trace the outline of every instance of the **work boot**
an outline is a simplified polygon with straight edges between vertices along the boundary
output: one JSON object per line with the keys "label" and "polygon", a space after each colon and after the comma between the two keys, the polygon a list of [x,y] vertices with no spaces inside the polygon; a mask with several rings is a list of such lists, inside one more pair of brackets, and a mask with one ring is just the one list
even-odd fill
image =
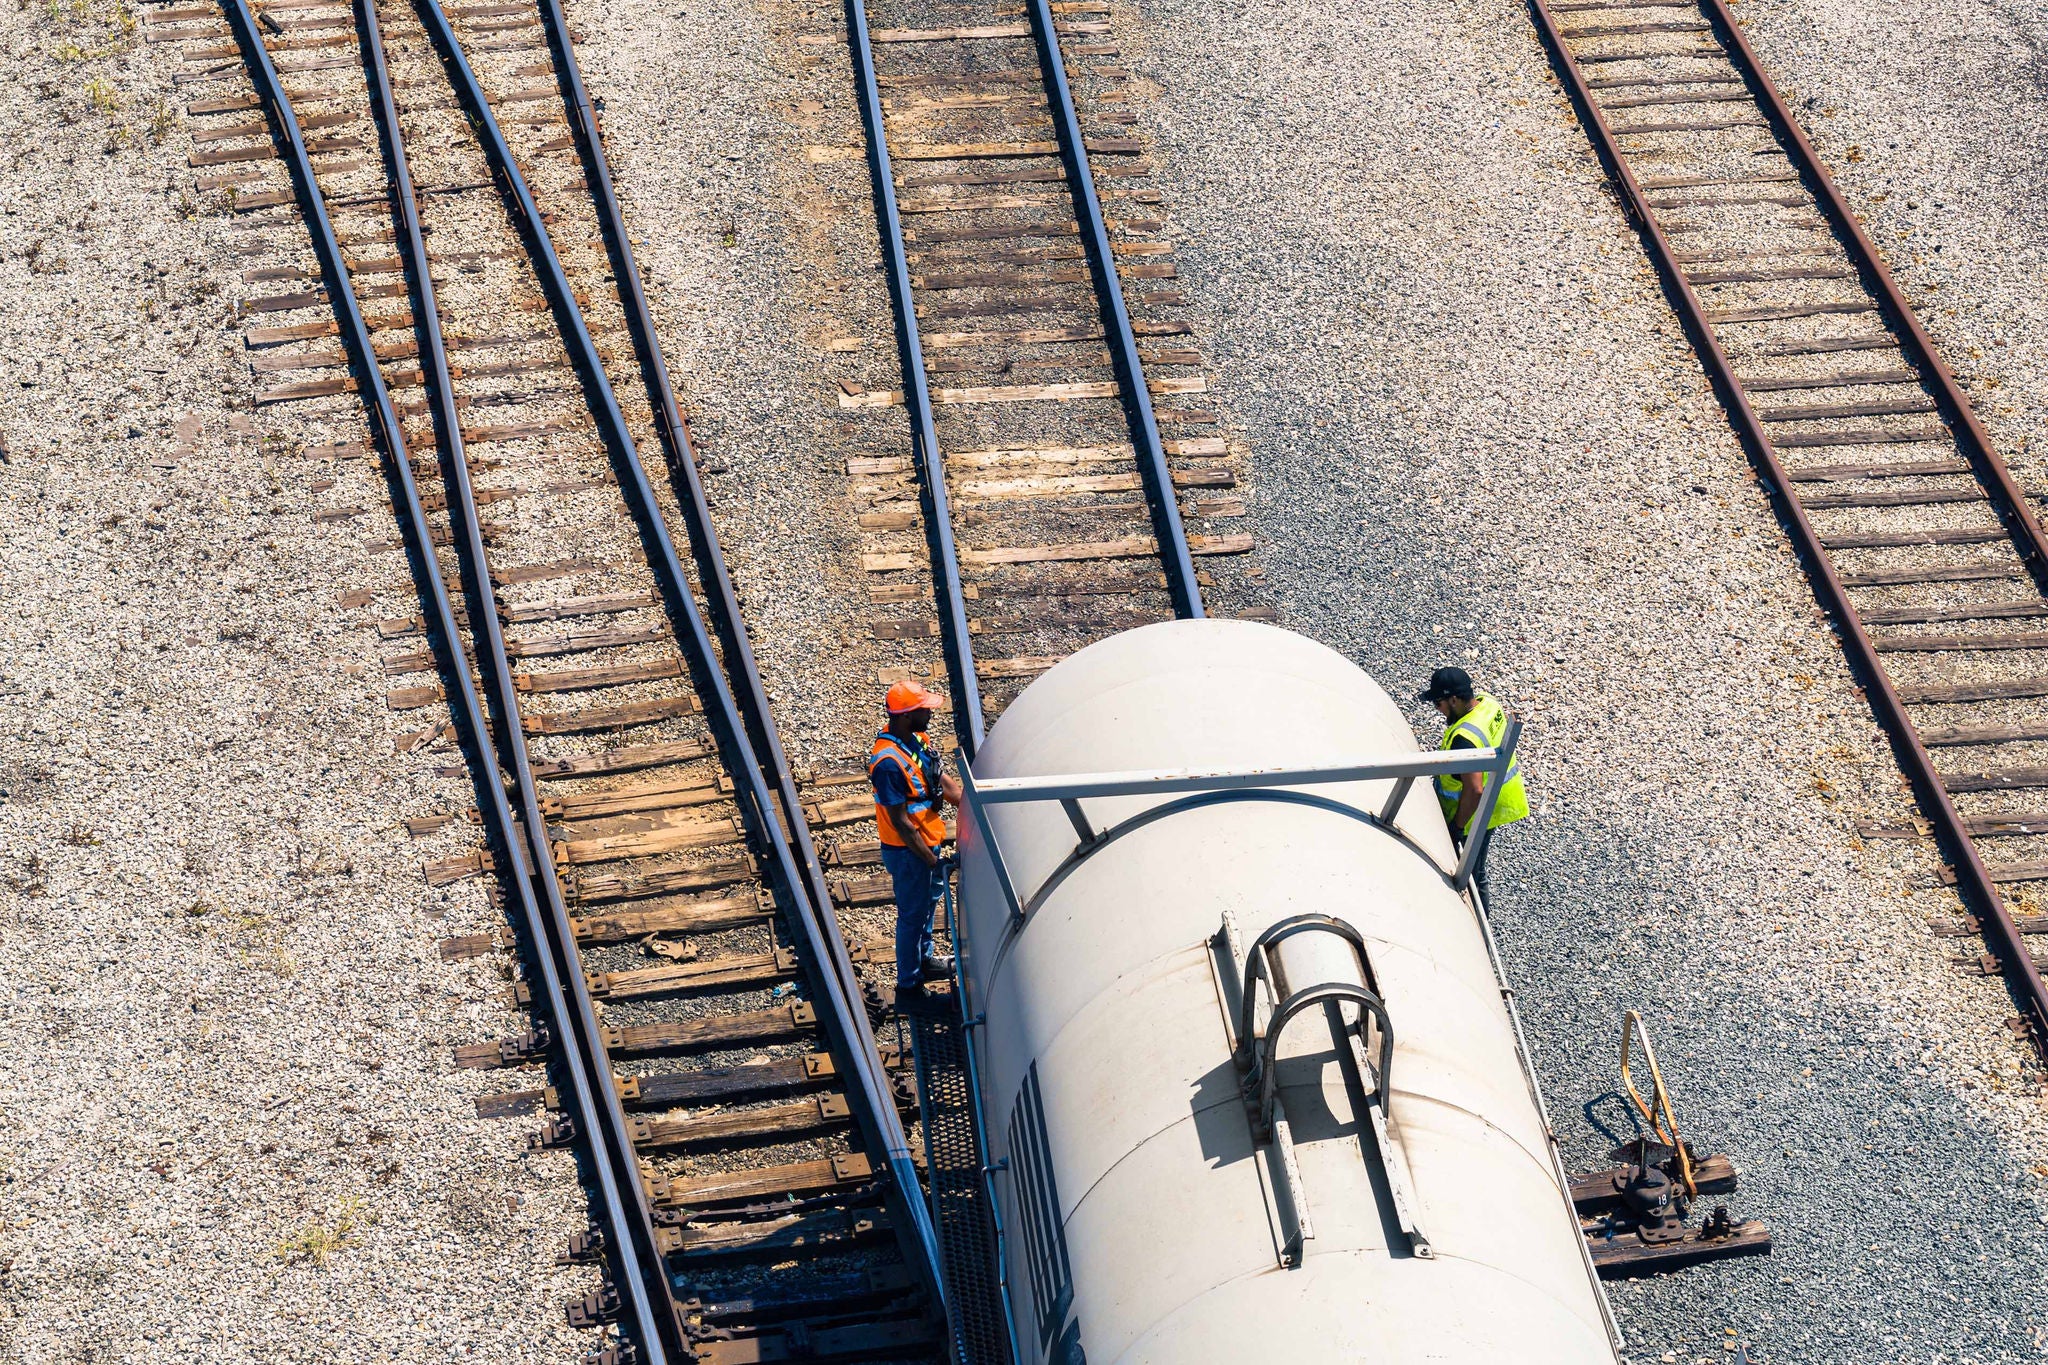
{"label": "work boot", "polygon": [[942,1016],[949,1002],[946,997],[935,995],[927,991],[922,984],[910,986],[898,986],[894,1004],[895,1011],[899,1016],[932,1018]]}
{"label": "work boot", "polygon": [[920,971],[920,981],[924,983],[950,980],[953,974],[954,960],[951,956],[945,955],[928,954],[922,960]]}

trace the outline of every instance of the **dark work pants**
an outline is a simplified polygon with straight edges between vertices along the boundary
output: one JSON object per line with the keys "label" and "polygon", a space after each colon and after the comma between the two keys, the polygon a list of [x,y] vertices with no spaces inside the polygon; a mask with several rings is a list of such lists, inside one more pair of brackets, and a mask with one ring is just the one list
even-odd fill
{"label": "dark work pants", "polygon": [[[1487,873],[1487,863],[1500,830],[1496,829],[1486,841],[1474,866],[1472,880],[1482,904],[1490,913],[1492,901]],[[1461,839],[1455,841],[1460,856],[1462,856],[1466,841]]]}
{"label": "dark work pants", "polygon": [[880,849],[882,861],[891,878],[896,914],[895,937],[896,978],[898,990],[913,990],[919,983],[923,960],[931,952],[933,920],[940,888],[936,867],[927,866],[911,849],[884,845]]}

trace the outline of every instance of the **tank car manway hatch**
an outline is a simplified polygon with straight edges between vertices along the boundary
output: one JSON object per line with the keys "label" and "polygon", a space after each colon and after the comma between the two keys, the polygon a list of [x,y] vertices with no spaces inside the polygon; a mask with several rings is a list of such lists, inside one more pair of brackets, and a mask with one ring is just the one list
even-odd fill
{"label": "tank car manway hatch", "polygon": [[1379,1360],[1615,1362],[1621,1341],[1597,1279],[1770,1249],[1769,1232],[1716,1211],[1697,1229],[1683,1222],[1690,1199],[1735,1188],[1734,1166],[1684,1147],[1655,1065],[1648,1134],[1618,1155],[1619,1169],[1567,1177],[1472,873],[1485,837],[1455,846],[1431,789],[1440,772],[1506,772],[1519,727],[1496,749],[1425,754],[1387,693],[1336,652],[1289,632],[1249,622],[1202,620],[1152,625],[1093,644],[1049,671],[1011,705],[968,766],[955,932],[968,1082],[976,1096],[1010,1356],[1020,1363],[1239,1361],[1250,1339],[1264,1357],[1299,1362]]}

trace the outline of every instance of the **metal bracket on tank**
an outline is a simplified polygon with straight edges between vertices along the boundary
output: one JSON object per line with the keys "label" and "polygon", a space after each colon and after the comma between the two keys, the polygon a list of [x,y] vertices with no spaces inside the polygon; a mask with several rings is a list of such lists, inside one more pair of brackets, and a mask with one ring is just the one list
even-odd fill
{"label": "metal bracket on tank", "polygon": [[[1280,1259],[1287,1267],[1299,1267],[1305,1257],[1306,1245],[1315,1235],[1292,1138],[1291,1127],[1283,1111],[1267,1110],[1263,1125],[1257,1118],[1256,1086],[1240,1064],[1240,1084],[1246,1096],[1254,1147],[1267,1147],[1275,1167],[1269,1212],[1293,1225],[1280,1249]],[[1222,969],[1217,973],[1226,1014],[1248,1021],[1241,1026],[1246,1031],[1266,1023],[1252,987],[1256,959],[1243,953],[1235,917],[1226,909],[1219,932],[1211,942],[1223,955]],[[1233,1032],[1233,1060],[1249,1051]],[[1238,969],[1242,962],[1245,982],[1239,986]]]}

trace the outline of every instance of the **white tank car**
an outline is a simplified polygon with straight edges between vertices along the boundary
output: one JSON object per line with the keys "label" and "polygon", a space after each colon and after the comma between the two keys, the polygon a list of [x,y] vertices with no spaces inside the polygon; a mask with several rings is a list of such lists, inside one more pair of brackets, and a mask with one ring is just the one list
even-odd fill
{"label": "white tank car", "polygon": [[[1450,885],[1456,854],[1427,777],[1411,786],[1390,830],[1367,820],[1389,802],[1393,780],[1358,781],[1228,797],[1094,796],[1076,808],[1097,835],[1150,808],[1175,809],[1076,856],[1078,828],[1059,801],[981,806],[1026,916],[1015,917],[979,826],[962,817],[962,964],[969,1009],[984,1014],[977,1060],[1017,1338],[1025,1364],[1419,1362],[1614,1365],[1615,1344],[1475,908]],[[974,782],[1134,771],[1295,769],[1422,758],[1403,713],[1368,675],[1323,645],[1268,625],[1214,620],[1150,625],[1094,644],[1051,669],[1006,710],[977,755]],[[1254,1033],[1272,1037],[1272,1001],[1321,984],[1277,1034],[1277,1097],[1265,1128],[1257,1075],[1247,1103],[1238,1040],[1246,957],[1269,928],[1290,921],[1254,988]]]}

